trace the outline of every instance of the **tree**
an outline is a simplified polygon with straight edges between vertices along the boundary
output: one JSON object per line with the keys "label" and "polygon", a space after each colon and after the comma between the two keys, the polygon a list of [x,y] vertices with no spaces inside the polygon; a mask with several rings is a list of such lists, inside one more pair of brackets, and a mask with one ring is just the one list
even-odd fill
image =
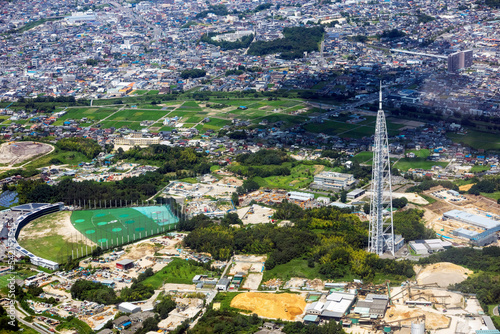
{"label": "tree", "polygon": [[159,314],[160,318],[163,319],[167,318],[169,313],[176,308],[176,303],[170,296],[166,296],[162,301],[154,306],[154,311]]}
{"label": "tree", "polygon": [[234,205],[235,206],[239,206],[239,197],[237,192],[233,192],[231,198]]}
{"label": "tree", "polygon": [[234,213],[227,213],[221,221],[221,224],[226,226],[235,225],[243,225],[243,223],[241,219],[239,218],[238,214],[233,212]]}
{"label": "tree", "polygon": [[340,194],[340,200],[342,203],[346,203],[347,199],[347,192],[346,190],[342,190]]}
{"label": "tree", "polygon": [[393,208],[395,208],[399,209],[405,207],[407,205],[408,201],[406,197],[402,197],[400,198],[393,198],[392,200],[392,204]]}

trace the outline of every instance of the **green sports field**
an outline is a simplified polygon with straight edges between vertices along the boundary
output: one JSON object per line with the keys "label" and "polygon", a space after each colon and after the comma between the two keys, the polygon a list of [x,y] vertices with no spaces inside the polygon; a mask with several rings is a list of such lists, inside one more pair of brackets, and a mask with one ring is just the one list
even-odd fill
{"label": "green sports field", "polygon": [[168,206],[149,206],[143,207],[91,210],[76,211],[71,214],[71,222],[75,228],[79,231],[86,237],[103,248],[107,248],[112,247],[137,240],[166,231],[175,229],[179,220],[172,212]]}

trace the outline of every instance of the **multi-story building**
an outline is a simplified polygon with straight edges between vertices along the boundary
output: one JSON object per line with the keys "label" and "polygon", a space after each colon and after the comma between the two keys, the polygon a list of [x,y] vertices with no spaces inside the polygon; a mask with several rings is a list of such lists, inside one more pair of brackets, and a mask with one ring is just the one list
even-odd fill
{"label": "multi-story building", "polygon": [[334,189],[338,190],[347,189],[353,185],[356,181],[353,175],[349,174],[334,172],[322,172],[314,176],[314,185],[324,188],[329,189]]}

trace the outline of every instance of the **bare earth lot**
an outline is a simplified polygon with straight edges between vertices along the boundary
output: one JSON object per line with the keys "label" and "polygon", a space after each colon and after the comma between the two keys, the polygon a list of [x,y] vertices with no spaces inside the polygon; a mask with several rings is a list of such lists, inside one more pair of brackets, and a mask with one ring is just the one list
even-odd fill
{"label": "bare earth lot", "polygon": [[259,293],[249,292],[237,295],[231,302],[231,307],[247,310],[251,311],[262,317],[277,319],[284,319],[294,321],[297,315],[301,315],[304,311],[306,304],[303,296],[294,294],[282,293],[284,294],[264,293]]}
{"label": "bare earth lot", "polygon": [[5,143],[0,146],[0,164],[15,165],[40,155],[45,154],[50,152],[54,149],[51,145],[39,143],[31,142],[13,142],[9,143]]}
{"label": "bare earth lot", "polygon": [[451,284],[459,283],[467,279],[468,275],[472,274],[472,271],[463,267],[451,263],[445,262],[433,264],[427,266],[420,271],[416,278],[418,284],[421,285],[426,284],[437,283],[441,287],[447,287]]}

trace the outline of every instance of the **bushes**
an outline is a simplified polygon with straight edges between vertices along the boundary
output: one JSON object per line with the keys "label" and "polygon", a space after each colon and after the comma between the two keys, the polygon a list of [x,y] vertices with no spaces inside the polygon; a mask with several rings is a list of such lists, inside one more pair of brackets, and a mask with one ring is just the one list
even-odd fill
{"label": "bushes", "polygon": [[90,159],[95,158],[102,150],[101,146],[94,140],[88,138],[84,138],[74,137],[72,138],[64,138],[59,140],[56,144],[57,147],[62,150],[79,152],[83,154]]}
{"label": "bushes", "polygon": [[321,26],[310,28],[298,27],[285,28],[283,31],[285,38],[278,39],[266,42],[260,41],[251,44],[247,54],[260,56],[268,54],[279,53],[281,54],[281,58],[288,59],[302,58],[304,53],[305,52],[318,51],[320,41],[322,40],[324,33],[324,27]]}
{"label": "bushes", "polygon": [[397,234],[401,234],[406,241],[422,239],[428,239],[435,238],[435,232],[432,230],[426,228],[422,221],[424,210],[411,209],[406,211],[396,212],[393,217],[394,227],[394,232]]}
{"label": "bushes", "polygon": [[180,77],[184,79],[191,78],[196,78],[203,77],[206,75],[206,71],[205,70],[197,69],[192,69],[188,70],[185,70],[181,72]]}
{"label": "bushes", "polygon": [[118,300],[114,290],[113,289],[102,284],[84,280],[77,280],[71,288],[70,292],[73,299],[86,300],[106,305],[115,304]]}

